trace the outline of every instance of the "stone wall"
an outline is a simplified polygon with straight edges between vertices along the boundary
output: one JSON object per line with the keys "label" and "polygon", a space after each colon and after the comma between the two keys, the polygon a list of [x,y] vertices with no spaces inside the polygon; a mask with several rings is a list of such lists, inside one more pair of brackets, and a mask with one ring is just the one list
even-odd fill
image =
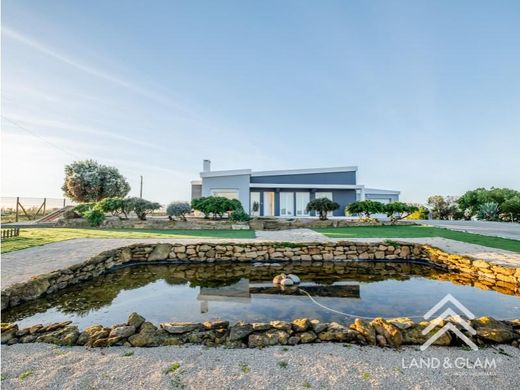
{"label": "stone wall", "polygon": [[[306,318],[295,319],[291,322],[281,321],[272,321],[268,323],[248,323],[241,321],[230,326],[228,321],[221,320],[207,321],[203,323],[189,322],[179,322],[161,323],[158,327],[136,313],[132,313],[126,323],[106,327],[102,325],[93,325],[81,331],[69,321],[44,325],[40,324],[19,330],[17,324],[2,324],[1,344],[41,342],[67,346],[78,345],[92,347],[124,346],[131,347],[151,347],[168,345],[201,344],[208,346],[222,346],[238,348],[260,348],[277,345],[290,345],[327,342],[336,342],[397,348],[403,345],[419,345],[424,343],[446,324],[440,323],[424,336],[421,332],[431,324],[426,321],[417,323],[408,318],[398,318],[390,319],[376,318],[369,322],[357,319],[349,326],[334,322],[326,323]],[[476,335],[470,335],[455,319],[447,319],[477,345],[509,343],[517,348],[520,337],[520,320],[506,321],[499,321],[489,317],[482,317],[471,321],[471,325],[476,331]],[[435,346],[462,345],[462,341],[446,332],[434,342]]]}
{"label": "stone wall", "polygon": [[520,295],[520,268],[513,268],[459,255],[451,255],[428,245],[386,241],[379,243],[370,243],[339,241],[323,243],[211,243],[177,244],[160,243],[154,244],[137,244],[113,250],[106,251],[81,264],[76,264],[67,268],[46,274],[36,276],[25,282],[13,285],[2,291],[2,310],[32,300],[97,276],[111,269],[133,262],[164,262],[179,263],[276,261],[309,262],[371,260],[385,261],[415,259],[424,259],[450,270],[468,275],[483,288],[507,291],[508,294]]}

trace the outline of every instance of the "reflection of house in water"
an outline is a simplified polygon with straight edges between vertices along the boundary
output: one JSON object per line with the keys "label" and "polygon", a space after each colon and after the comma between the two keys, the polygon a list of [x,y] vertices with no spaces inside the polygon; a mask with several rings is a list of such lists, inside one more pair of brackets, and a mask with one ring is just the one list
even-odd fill
{"label": "reflection of house in water", "polygon": [[[236,283],[228,286],[213,288],[201,287],[197,300],[201,301],[201,313],[207,313],[209,310],[209,301],[241,303],[250,303],[252,294],[257,298],[269,298],[273,296],[283,297],[284,296],[292,296],[294,300],[298,296],[307,296],[297,287],[282,289],[276,286],[261,284],[257,284],[251,287],[249,279],[242,278]],[[328,285],[330,286],[317,285],[301,286],[305,291],[312,296],[321,297],[349,298],[360,298],[360,286],[352,284],[342,284],[338,285]]]}

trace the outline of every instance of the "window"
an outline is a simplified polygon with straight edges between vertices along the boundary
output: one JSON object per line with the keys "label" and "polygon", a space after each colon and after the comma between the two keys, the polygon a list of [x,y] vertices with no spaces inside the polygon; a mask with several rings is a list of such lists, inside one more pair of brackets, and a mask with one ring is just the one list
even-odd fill
{"label": "window", "polygon": [[239,197],[238,190],[234,189],[214,189],[216,190],[211,190],[211,195],[213,196],[224,197],[230,199],[239,199]]}
{"label": "window", "polygon": [[309,203],[310,199],[310,194],[307,192],[296,192],[296,216],[307,216],[309,215],[307,211],[306,210],[307,204]]}
{"label": "window", "polygon": [[294,193],[292,192],[280,192],[280,216],[293,216],[294,214]]}

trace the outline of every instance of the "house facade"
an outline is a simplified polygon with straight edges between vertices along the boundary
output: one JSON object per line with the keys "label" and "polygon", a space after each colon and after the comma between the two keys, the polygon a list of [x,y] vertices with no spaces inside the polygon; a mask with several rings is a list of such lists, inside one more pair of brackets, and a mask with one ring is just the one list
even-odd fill
{"label": "house facade", "polygon": [[388,203],[399,200],[399,191],[368,188],[364,185],[357,183],[357,166],[348,167],[319,168],[267,171],[253,171],[249,169],[244,169],[221,171],[211,171],[211,161],[204,159],[203,170],[200,174],[201,180],[192,181],[192,200],[201,196],[222,196],[234,199],[239,199],[246,211],[255,216],[292,217],[311,217],[315,216],[313,212],[309,213],[305,210],[308,202],[317,198],[329,198],[341,206],[330,215],[339,217],[344,216],[345,207],[354,201],[368,199]]}

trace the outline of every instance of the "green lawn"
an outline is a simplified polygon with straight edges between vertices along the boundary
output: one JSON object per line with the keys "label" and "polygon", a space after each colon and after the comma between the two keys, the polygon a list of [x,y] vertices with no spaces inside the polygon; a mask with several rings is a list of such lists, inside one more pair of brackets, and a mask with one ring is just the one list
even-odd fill
{"label": "green lawn", "polygon": [[516,240],[455,231],[437,227],[414,225],[407,226],[372,226],[350,227],[328,228],[313,229],[316,231],[332,238],[404,238],[427,237],[441,237],[469,243],[507,250],[515,252],[520,252],[520,241]]}
{"label": "green lawn", "polygon": [[135,229],[83,229],[61,228],[28,228],[24,229],[20,229],[20,236],[3,240],[1,244],[1,253],[9,252],[54,242],[77,238],[190,238],[194,237],[215,238],[227,238],[232,239],[239,238],[255,238],[255,234],[254,230],[161,230]]}

